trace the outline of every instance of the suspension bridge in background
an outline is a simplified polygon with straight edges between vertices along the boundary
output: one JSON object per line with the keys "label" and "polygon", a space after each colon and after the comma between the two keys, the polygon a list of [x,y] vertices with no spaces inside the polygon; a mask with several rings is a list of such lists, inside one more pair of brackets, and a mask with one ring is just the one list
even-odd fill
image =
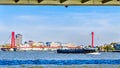
{"label": "suspension bridge in background", "polygon": [[[47,45],[40,46],[42,45],[38,46],[34,46],[30,45],[31,46],[25,46],[25,44],[21,44],[22,46],[19,45],[19,47],[16,43],[16,41],[15,32],[12,32],[11,35],[10,40],[11,38],[10,42],[11,41],[8,46],[3,46],[5,47],[1,46],[0,45],[0,49],[4,51],[7,51],[5,50],[10,51],[23,50],[41,50],[46,49],[44,50],[48,49],[52,49],[55,50],[63,48],[62,46],[45,46]],[[94,48],[94,32],[91,32],[91,47]],[[78,46],[69,46],[67,47],[73,49],[77,48],[77,49],[82,47]]]}

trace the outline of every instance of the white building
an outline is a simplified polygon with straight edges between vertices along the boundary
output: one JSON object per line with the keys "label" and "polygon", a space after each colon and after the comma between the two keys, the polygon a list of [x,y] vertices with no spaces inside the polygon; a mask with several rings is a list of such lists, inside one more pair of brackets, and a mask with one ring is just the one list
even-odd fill
{"label": "white building", "polygon": [[72,43],[63,43],[62,45],[61,43],[62,49],[66,49],[78,47],[74,44]]}
{"label": "white building", "polygon": [[[24,51],[35,50],[43,50],[43,48],[37,47],[32,47],[32,46],[28,44],[23,44],[25,45],[21,45],[18,47],[20,51]],[[35,44],[36,44],[36,43],[35,42]]]}
{"label": "white building", "polygon": [[55,47],[61,46],[61,44],[57,42],[51,42],[50,46]]}
{"label": "white building", "polygon": [[56,50],[61,48],[61,44],[58,42],[52,42],[51,41],[49,50],[53,50],[51,51]]}
{"label": "white building", "polygon": [[33,46],[44,46],[44,43],[42,42],[33,42]]}

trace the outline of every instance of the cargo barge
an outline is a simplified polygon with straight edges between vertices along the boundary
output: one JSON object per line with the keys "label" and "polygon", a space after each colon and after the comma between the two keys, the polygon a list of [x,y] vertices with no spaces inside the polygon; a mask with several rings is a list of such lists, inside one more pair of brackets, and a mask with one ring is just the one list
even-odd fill
{"label": "cargo barge", "polygon": [[85,53],[83,54],[88,53],[93,53],[98,52],[98,49],[96,48],[83,48],[81,49],[59,49],[58,48],[57,53]]}

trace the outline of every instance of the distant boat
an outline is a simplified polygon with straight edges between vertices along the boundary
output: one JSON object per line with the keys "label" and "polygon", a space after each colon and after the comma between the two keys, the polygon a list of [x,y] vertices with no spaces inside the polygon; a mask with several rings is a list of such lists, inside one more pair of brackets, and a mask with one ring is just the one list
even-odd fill
{"label": "distant boat", "polygon": [[57,53],[85,53],[83,54],[88,53],[94,53],[98,52],[98,49],[96,48],[84,48],[80,49],[57,49]]}

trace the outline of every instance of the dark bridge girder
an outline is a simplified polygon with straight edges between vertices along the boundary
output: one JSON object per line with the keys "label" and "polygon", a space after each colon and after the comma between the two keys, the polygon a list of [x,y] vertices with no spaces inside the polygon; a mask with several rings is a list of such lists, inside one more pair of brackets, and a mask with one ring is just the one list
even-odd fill
{"label": "dark bridge girder", "polygon": [[19,0],[13,0],[17,3]]}
{"label": "dark bridge girder", "polygon": [[116,6],[120,6],[120,0],[0,0],[0,5],[56,5],[54,6],[59,5],[67,6],[76,5],[81,6],[82,5],[86,5],[90,6],[101,5],[99,6],[105,5],[109,5],[113,6],[111,5]]}
{"label": "dark bridge girder", "polygon": [[102,0],[102,3],[105,3],[111,1],[113,0]]}
{"label": "dark bridge girder", "polygon": [[81,0],[81,3],[85,3],[86,2],[90,0]]}
{"label": "dark bridge girder", "polygon": [[37,0],[38,2],[39,3],[43,1],[44,0]]}
{"label": "dark bridge girder", "polygon": [[68,0],[61,0],[58,2],[62,3]]}

